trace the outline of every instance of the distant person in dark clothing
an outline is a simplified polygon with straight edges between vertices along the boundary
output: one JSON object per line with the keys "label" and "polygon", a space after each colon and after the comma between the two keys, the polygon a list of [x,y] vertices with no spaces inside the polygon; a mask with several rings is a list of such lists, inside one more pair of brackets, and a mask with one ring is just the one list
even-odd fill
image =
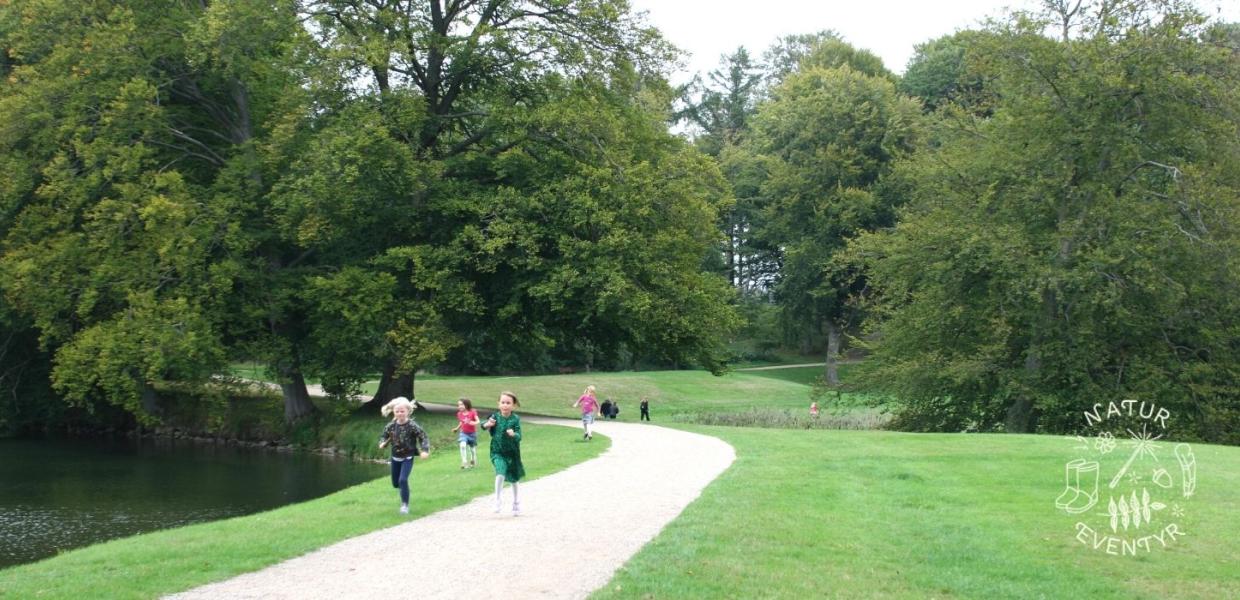
{"label": "distant person in dark clothing", "polygon": [[649,402],[647,397],[642,397],[640,404],[640,420],[650,421],[649,410]]}
{"label": "distant person in dark clothing", "polygon": [[602,403],[600,409],[600,413],[602,417],[608,419],[612,418],[612,411],[613,405],[611,399],[605,399]]}

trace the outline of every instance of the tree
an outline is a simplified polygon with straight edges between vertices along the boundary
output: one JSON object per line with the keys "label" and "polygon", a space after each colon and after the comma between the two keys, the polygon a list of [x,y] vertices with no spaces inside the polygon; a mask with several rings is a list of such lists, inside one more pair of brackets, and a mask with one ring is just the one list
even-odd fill
{"label": "tree", "polygon": [[848,239],[862,232],[890,224],[894,213],[890,198],[877,193],[877,185],[896,160],[914,149],[919,109],[913,102],[898,95],[891,80],[862,73],[845,64],[835,68],[804,63],[802,69],[790,74],[773,91],[773,100],[761,107],[757,122],[760,148],[772,157],[769,176],[763,185],[763,194],[770,199],[763,236],[783,252],[782,266],[776,288],[776,298],[786,319],[812,331],[826,331],[828,342],[826,377],[831,384],[838,383],[836,364],[842,333],[854,317],[846,300],[864,285],[852,268],[836,259]]}
{"label": "tree", "polygon": [[964,30],[916,45],[914,54],[897,84],[899,92],[920,99],[926,111],[933,111],[950,102],[960,106],[984,111],[987,103],[983,94],[985,78],[975,67],[971,67],[968,55],[971,47],[981,45],[988,32]]}
{"label": "tree", "polygon": [[[403,141],[418,170],[430,176],[416,186],[375,196],[399,203],[402,216],[379,227],[351,229],[370,244],[351,259],[399,267],[393,305],[422,313],[422,331],[440,332],[446,367],[469,371],[539,369],[584,353],[617,365],[623,354],[682,361],[688,354],[717,369],[715,334],[704,320],[654,333],[642,312],[667,302],[707,298],[724,332],[733,318],[713,283],[697,267],[712,236],[702,233],[726,198],[709,180],[716,172],[682,174],[681,155],[691,156],[659,126],[671,99],[658,74],[670,56],[670,47],[618,2],[375,2],[305,2],[302,10],[318,22],[320,46],[353,59],[339,63],[343,73],[364,77],[374,112],[392,139]],[[412,393],[411,361],[398,360],[391,339],[414,339],[373,330],[364,339],[385,340],[384,381],[408,381]],[[659,178],[674,173],[707,184],[702,190],[669,186]],[[682,243],[667,254],[651,254],[661,236]],[[296,214],[297,228],[333,219]],[[644,190],[650,198],[636,198],[643,176],[660,183]],[[403,390],[382,384],[374,403]],[[673,270],[678,274],[661,280],[646,275],[652,270]],[[675,282],[700,286],[709,293],[696,293]],[[649,201],[664,203],[663,212],[649,210]],[[698,320],[696,308],[682,313]],[[693,254],[692,267],[681,258]]]}
{"label": "tree", "polygon": [[742,293],[762,293],[773,264],[769,257],[769,252],[756,237],[762,199],[758,194],[762,172],[761,162],[749,146],[751,134],[751,122],[763,93],[765,76],[760,65],[753,62],[745,48],[739,47],[734,53],[721,57],[720,67],[708,74],[709,84],[697,77],[680,93],[684,108],[676,115],[677,119],[692,124],[699,130],[694,139],[695,145],[705,153],[716,158],[732,186],[735,203],[721,215],[720,223],[723,236],[723,267],[730,282]]}
{"label": "tree", "polygon": [[881,58],[867,50],[857,48],[848,43],[835,31],[825,30],[816,33],[788,35],[777,39],[763,56],[767,67],[767,79],[770,86],[780,85],[788,75],[814,67],[832,69],[847,65],[853,70],[872,77],[878,77],[895,81],[895,76],[883,64]]}
{"label": "tree", "polygon": [[[88,406],[99,400],[123,407],[145,421],[157,416],[156,387],[166,381],[202,381],[221,370],[239,332],[261,330],[253,322],[271,315],[244,301],[256,273],[271,273],[291,261],[288,246],[272,242],[264,223],[262,196],[268,183],[255,147],[298,88],[297,53],[304,35],[288,2],[122,7],[106,2],[71,3],[31,0],[10,3],[2,29],[9,83],[0,106],[5,122],[23,124],[6,130],[0,144],[23,163],[14,186],[4,189],[10,212],[0,266],[6,276],[5,294],[39,331],[42,344],[54,356],[53,382],[69,401]],[[295,345],[283,343],[278,363],[286,366],[286,417],[294,421],[313,411],[301,379]],[[264,319],[271,330],[285,327],[280,317]]]}
{"label": "tree", "polygon": [[[895,230],[866,235],[854,246],[879,294],[874,380],[905,403],[900,423],[912,429],[1070,432],[1080,427],[1079,412],[1098,402],[1134,398],[1154,401],[1176,412],[1177,422],[1168,435],[1234,442],[1239,403],[1232,384],[1238,370],[1236,227],[1240,149],[1236,141],[1240,73],[1228,50],[1200,41],[1204,17],[1175,3],[1085,3],[1070,21],[1019,15],[998,29],[985,53],[998,97],[991,119],[949,118],[939,122],[935,144],[897,171],[913,194]],[[1069,39],[1050,40],[1040,33],[1051,24],[1054,32],[1073,31]]]}
{"label": "tree", "polygon": [[698,75],[682,92],[685,108],[677,115],[678,119],[685,120],[699,128],[700,132],[694,139],[699,148],[708,155],[718,156],[725,146],[740,144],[744,135],[748,133],[750,119],[754,114],[760,95],[763,76],[760,66],[752,61],[745,47],[739,47],[731,54],[722,56],[719,68],[707,74],[708,84]]}
{"label": "tree", "polygon": [[665,107],[671,102],[671,89],[631,71],[615,73],[606,83],[590,79],[546,81],[547,103],[514,117],[516,130],[535,133],[532,140],[478,165],[494,175],[499,185],[471,185],[465,209],[477,211],[450,245],[471,259],[468,273],[483,304],[484,320],[471,316],[452,327],[466,341],[451,353],[446,364],[465,370],[534,370],[559,364],[622,367],[643,359],[660,364],[700,364],[714,370],[722,369],[722,345],[737,323],[726,281],[701,269],[702,257],[719,241],[714,219],[729,199],[724,182],[709,159],[665,131],[665,113],[651,111],[646,104]]}

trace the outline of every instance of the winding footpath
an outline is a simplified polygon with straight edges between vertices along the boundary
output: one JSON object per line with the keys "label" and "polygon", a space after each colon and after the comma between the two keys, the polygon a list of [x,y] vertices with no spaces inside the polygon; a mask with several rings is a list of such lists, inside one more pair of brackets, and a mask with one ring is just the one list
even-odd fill
{"label": "winding footpath", "polygon": [[[655,426],[609,421],[596,423],[595,431],[611,438],[612,446],[598,457],[551,475],[520,483],[521,516],[515,517],[510,513],[511,490],[504,487],[505,510],[496,515],[492,495],[400,525],[352,538],[267,568],[172,596],[179,599],[226,598],[233,599],[378,598],[410,595],[435,598],[505,597],[582,598],[606,584],[621,565],[653,538],[735,460],[734,448],[717,438]],[[524,421],[580,428],[579,421],[523,416]],[[490,469],[482,444],[479,469]],[[454,455],[456,448],[443,448],[440,452]]]}

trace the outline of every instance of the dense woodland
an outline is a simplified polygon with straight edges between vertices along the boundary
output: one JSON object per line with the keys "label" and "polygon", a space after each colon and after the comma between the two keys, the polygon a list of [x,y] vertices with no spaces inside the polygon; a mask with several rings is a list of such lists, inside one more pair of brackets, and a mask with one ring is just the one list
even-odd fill
{"label": "dense woodland", "polygon": [[[1072,432],[1095,401],[1149,399],[1177,413],[1175,437],[1240,444],[1240,25],[1216,22],[1176,0],[1044,0],[1042,8],[920,43],[902,75],[830,30],[786,35],[768,49],[738,49],[685,87],[669,85],[678,52],[622,0],[255,0],[166,2],[0,0],[0,435],[45,430],[84,410],[154,424],[164,390],[208,385],[236,361],[258,362],[280,381],[288,423],[316,418],[307,378],[343,397],[380,375],[379,400],[412,393],[415,373],[544,373],[570,369],[703,368],[720,374],[738,359],[781,348],[826,358],[823,387],[857,386],[895,404],[898,428],[929,431]],[[848,349],[864,357],[856,376],[840,383],[835,362]]]}

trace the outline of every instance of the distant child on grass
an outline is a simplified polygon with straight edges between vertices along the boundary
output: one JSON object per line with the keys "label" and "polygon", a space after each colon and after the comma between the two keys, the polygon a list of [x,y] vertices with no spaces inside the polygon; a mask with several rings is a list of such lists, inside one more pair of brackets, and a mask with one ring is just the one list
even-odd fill
{"label": "distant child on grass", "polygon": [[409,418],[414,405],[405,397],[397,397],[381,408],[383,416],[395,415],[394,420],[386,425],[379,439],[379,449],[392,444],[390,459],[392,486],[399,489],[401,502],[400,513],[407,514],[410,495],[408,481],[413,466],[415,449],[420,448],[420,457],[424,459],[429,457],[429,438],[422,428]]}
{"label": "distant child on grass", "polygon": [[575,407],[580,407],[582,412],[582,421],[584,432],[583,439],[592,440],[592,425],[594,421],[594,413],[598,406],[595,396],[595,386],[589,384],[583,394],[573,405]]}
{"label": "distant child on grass", "polygon": [[477,427],[480,423],[477,411],[473,409],[471,401],[467,398],[459,398],[457,405],[458,410],[456,414],[458,425],[451,430],[458,433],[458,438],[461,460],[461,469],[471,468],[476,465]]}
{"label": "distant child on grass", "polygon": [[814,400],[811,404],[809,411],[812,418],[819,418],[819,410],[818,403]]}
{"label": "distant child on grass", "polygon": [[490,451],[491,459],[495,472],[495,512],[500,513],[503,484],[506,480],[511,483],[513,496],[512,505],[512,512],[514,516],[520,515],[518,483],[525,475],[520,453],[521,425],[519,416],[513,412],[514,407],[520,406],[517,397],[511,392],[505,391],[500,394],[498,404],[498,413],[492,413],[488,420],[481,426],[491,433]]}
{"label": "distant child on grass", "polygon": [[650,421],[649,410],[649,402],[648,397],[643,396],[639,405],[640,409],[640,420]]}

